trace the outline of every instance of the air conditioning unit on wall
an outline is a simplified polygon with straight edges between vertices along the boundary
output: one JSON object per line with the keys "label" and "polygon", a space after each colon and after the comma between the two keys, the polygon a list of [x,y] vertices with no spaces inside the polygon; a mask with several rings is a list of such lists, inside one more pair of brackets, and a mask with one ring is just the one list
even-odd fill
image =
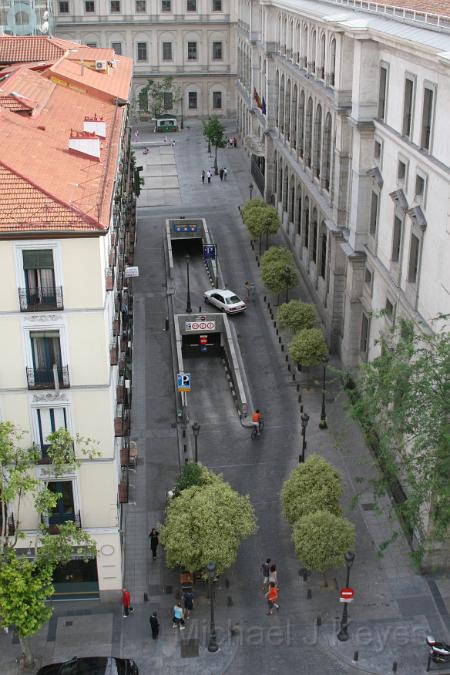
{"label": "air conditioning unit on wall", "polygon": [[95,63],[95,69],[98,71],[106,71],[107,69],[107,61],[105,60],[97,60]]}

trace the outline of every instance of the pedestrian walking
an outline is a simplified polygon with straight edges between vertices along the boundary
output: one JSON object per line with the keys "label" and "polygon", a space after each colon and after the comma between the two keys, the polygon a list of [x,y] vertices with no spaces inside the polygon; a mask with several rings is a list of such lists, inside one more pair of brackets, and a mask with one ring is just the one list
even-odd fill
{"label": "pedestrian walking", "polygon": [[149,534],[150,542],[151,549],[153,557],[153,560],[156,560],[157,548],[159,544],[159,532],[155,529],[157,528],[152,528]]}
{"label": "pedestrian walking", "polygon": [[225,181],[227,178],[228,172],[226,167],[224,167],[223,170],[223,175]]}
{"label": "pedestrian walking", "polygon": [[224,175],[224,170],[222,167],[219,171],[220,180],[223,181]]}
{"label": "pedestrian walking", "polygon": [[122,596],[123,616],[124,618],[128,617],[130,613],[133,613],[134,611],[133,607],[131,605],[131,598],[130,593],[127,588],[123,588],[122,592]]}
{"label": "pedestrian walking", "polygon": [[176,142],[174,139],[172,142],[172,147],[175,147]]}
{"label": "pedestrian walking", "polygon": [[273,564],[270,566],[269,575],[269,585],[273,582],[278,589],[278,579],[276,566],[277,565]]}
{"label": "pedestrian walking", "polygon": [[280,607],[278,603],[278,589],[273,581],[269,584],[269,589],[265,596],[267,599],[268,606],[268,610],[267,614],[271,616],[273,608],[275,606],[278,611]]}
{"label": "pedestrian walking", "polygon": [[[269,579],[270,567],[271,559],[267,558],[265,562],[262,563],[261,568],[262,573],[263,577],[263,591],[267,591],[266,590],[269,584]],[[248,283],[247,281],[246,284]]]}
{"label": "pedestrian walking", "polygon": [[193,609],[193,600],[194,598],[192,590],[186,590],[183,595],[184,609],[184,617],[185,619],[189,619],[190,615],[190,613]]}
{"label": "pedestrian walking", "polygon": [[152,635],[153,640],[157,640],[159,633],[159,628],[160,626],[159,621],[157,617],[157,611],[153,612],[149,619]]}
{"label": "pedestrian walking", "polygon": [[211,177],[212,175],[210,170],[208,170],[207,173],[207,178],[208,184],[211,183]]}
{"label": "pedestrian walking", "polygon": [[205,170],[202,170],[201,175],[202,182],[204,185],[205,179],[205,175],[206,177]]}
{"label": "pedestrian walking", "polygon": [[173,628],[177,628],[177,627],[181,630],[185,629],[183,614],[183,609],[180,602],[178,602],[174,605],[173,610]]}

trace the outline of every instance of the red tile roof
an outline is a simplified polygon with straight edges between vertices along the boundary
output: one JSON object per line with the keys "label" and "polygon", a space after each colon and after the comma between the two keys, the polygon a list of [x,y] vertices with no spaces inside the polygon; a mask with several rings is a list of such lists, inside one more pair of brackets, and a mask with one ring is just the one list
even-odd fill
{"label": "red tile roof", "polygon": [[387,0],[385,3],[381,2],[381,4],[385,4],[403,8],[406,9],[410,9],[421,12],[425,12],[442,15],[450,16],[450,0]]}
{"label": "red tile roof", "polygon": [[2,36],[0,39],[0,64],[6,64],[26,62],[45,61],[54,61],[62,56],[68,49],[72,49],[80,46],[74,42],[43,36],[24,36],[20,37],[8,36]]}
{"label": "red tile roof", "polygon": [[38,114],[39,112],[47,102],[56,85],[32,70],[23,67],[11,74],[5,79],[0,81],[0,106],[8,107],[13,110],[13,105],[6,103],[11,99],[16,101],[15,110],[28,110],[33,111],[33,115]]}

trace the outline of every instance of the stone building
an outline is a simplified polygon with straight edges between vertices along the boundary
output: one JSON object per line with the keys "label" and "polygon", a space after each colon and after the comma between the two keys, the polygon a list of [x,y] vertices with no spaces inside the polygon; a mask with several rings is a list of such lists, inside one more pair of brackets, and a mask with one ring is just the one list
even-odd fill
{"label": "stone building", "polygon": [[371,5],[372,11],[340,6],[324,1],[261,3],[256,1],[240,2],[237,35],[238,72],[237,95],[238,124],[252,158],[252,173],[265,198],[276,206],[305,282],[318,308],[331,348],[339,353],[347,368],[376,355],[378,336],[403,316],[432,331],[438,327],[437,314],[450,312],[450,244],[449,191],[450,141],[447,131],[450,102],[450,18],[398,8],[394,17],[384,5]]}

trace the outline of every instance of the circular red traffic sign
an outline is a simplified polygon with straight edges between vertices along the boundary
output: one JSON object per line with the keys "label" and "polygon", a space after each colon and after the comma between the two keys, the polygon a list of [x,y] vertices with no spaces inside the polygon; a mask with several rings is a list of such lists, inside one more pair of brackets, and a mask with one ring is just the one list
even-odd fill
{"label": "circular red traffic sign", "polygon": [[345,601],[352,600],[354,596],[354,590],[351,588],[345,588],[341,589],[340,594],[341,599]]}

